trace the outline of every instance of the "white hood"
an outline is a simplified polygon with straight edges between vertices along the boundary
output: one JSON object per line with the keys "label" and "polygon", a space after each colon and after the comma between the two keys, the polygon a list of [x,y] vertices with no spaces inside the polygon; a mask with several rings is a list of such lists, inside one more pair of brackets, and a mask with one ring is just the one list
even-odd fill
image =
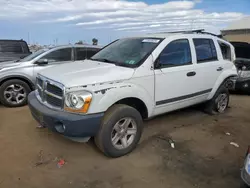
{"label": "white hood", "polygon": [[98,62],[97,61],[85,60],[86,61],[81,61],[69,63],[64,64],[45,69],[45,70],[40,73],[41,75],[53,80],[59,82],[63,84],[67,87],[71,87],[87,85],[116,81],[130,79],[134,73],[134,69],[117,66],[113,64]]}

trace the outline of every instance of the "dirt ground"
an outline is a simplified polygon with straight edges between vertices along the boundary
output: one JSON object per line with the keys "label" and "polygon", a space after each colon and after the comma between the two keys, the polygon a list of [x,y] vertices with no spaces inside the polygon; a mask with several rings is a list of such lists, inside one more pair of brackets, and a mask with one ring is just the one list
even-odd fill
{"label": "dirt ground", "polygon": [[[145,127],[143,137],[137,149],[129,155],[118,159],[110,159],[102,155],[96,148],[93,143],[75,143],[45,129],[36,128],[37,123],[32,118],[27,107],[12,109],[8,109],[0,106],[0,188],[45,188],[112,188],[153,188],[189,188],[193,187],[210,188],[234,188],[240,186],[240,171],[247,146],[250,142],[249,134],[250,130],[250,96],[234,95],[231,98],[230,107],[227,113],[217,116],[209,116],[194,108],[190,108],[161,116],[145,122]],[[62,158],[67,162],[62,168],[57,168],[57,161]],[[175,149],[171,148],[168,141],[169,136],[175,141]],[[232,146],[229,142],[235,142],[239,144],[239,148]]]}

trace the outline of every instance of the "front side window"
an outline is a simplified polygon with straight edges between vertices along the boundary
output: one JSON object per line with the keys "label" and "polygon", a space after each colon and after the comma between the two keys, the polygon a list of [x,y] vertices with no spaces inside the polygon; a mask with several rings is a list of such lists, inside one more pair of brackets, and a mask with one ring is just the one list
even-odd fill
{"label": "front side window", "polygon": [[181,40],[176,40],[168,44],[165,48],[161,53],[159,57],[159,63],[161,68],[168,67],[178,66],[191,64],[192,63],[191,52],[189,42],[187,39],[179,39]]}
{"label": "front side window", "polygon": [[206,62],[217,60],[217,54],[216,49],[214,43],[212,39],[193,39],[193,40],[195,47],[197,59],[197,63],[201,63]]}
{"label": "front side window", "polygon": [[64,48],[66,49],[61,49],[53,51],[46,55],[42,57],[42,59],[46,59],[49,61],[47,62],[52,62],[67,61],[71,61],[72,57],[71,59],[72,53],[71,54],[72,50],[71,48]]}
{"label": "front side window", "polygon": [[108,63],[112,63],[117,65],[120,66],[135,67],[140,65],[149,55],[157,46],[161,41],[161,39],[151,38],[128,38],[124,39],[121,39],[114,42],[104,48],[92,57],[91,60],[99,61]]}
{"label": "front side window", "polygon": [[39,50],[22,59],[19,61],[22,62],[29,61],[37,57],[47,51],[47,49],[42,49],[40,50]]}
{"label": "front side window", "polygon": [[228,60],[231,61],[231,50],[230,46],[220,41],[218,41],[221,51],[222,55],[224,60]]}

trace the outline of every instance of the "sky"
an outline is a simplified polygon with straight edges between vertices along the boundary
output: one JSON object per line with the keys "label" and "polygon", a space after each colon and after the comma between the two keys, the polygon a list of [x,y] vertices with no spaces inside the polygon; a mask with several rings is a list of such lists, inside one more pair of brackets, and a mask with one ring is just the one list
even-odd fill
{"label": "sky", "polygon": [[165,32],[182,30],[205,29],[210,32],[219,33],[220,30],[227,27],[231,23],[244,17],[250,15],[250,0],[0,0],[0,39],[23,39],[30,43],[49,44],[63,44],[74,43],[80,40],[90,44],[93,38],[97,38],[100,45],[104,45],[118,38],[149,33]]}

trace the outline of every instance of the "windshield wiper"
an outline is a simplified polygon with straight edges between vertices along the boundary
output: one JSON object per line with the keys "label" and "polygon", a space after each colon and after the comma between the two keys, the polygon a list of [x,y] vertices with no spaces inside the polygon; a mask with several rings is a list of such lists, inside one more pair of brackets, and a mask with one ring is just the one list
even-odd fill
{"label": "windshield wiper", "polygon": [[109,60],[105,58],[95,59],[90,58],[90,60],[103,62],[108,63],[115,64],[113,65],[125,67],[131,68],[129,67],[132,67],[128,64],[118,62]]}
{"label": "windshield wiper", "polygon": [[107,63],[111,63],[117,65],[117,62],[109,60],[105,58],[95,59],[90,58],[90,60],[103,62]]}
{"label": "windshield wiper", "polygon": [[19,59],[20,60],[16,60],[13,62],[19,62],[21,60]]}

